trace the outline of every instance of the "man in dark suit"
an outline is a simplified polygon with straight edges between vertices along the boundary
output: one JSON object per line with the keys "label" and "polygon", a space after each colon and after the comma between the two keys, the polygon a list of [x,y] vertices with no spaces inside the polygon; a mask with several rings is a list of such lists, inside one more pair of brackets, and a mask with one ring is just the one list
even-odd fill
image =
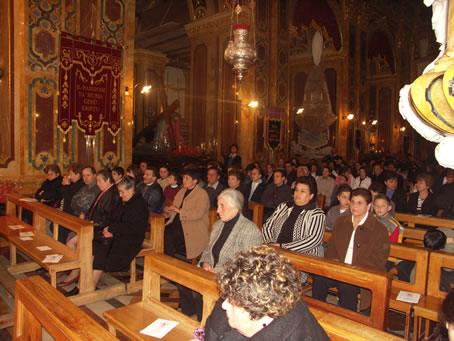
{"label": "man in dark suit", "polygon": [[225,186],[221,184],[219,180],[220,178],[220,172],[218,168],[209,168],[207,172],[207,184],[203,187],[206,191],[208,194],[210,202],[210,208],[217,208],[217,198],[220,193],[225,189]]}
{"label": "man in dark suit", "polygon": [[266,188],[265,184],[262,180],[262,174],[258,168],[254,168],[251,172],[251,182],[250,182],[244,186],[244,193],[243,191],[244,199],[244,214],[248,219],[252,220],[252,210],[248,210],[248,201],[255,202],[261,202],[262,195]]}
{"label": "man in dark suit", "polygon": [[163,208],[165,199],[162,188],[157,181],[158,170],[154,167],[148,166],[143,176],[143,181],[138,185],[138,189],[147,203],[149,213],[155,213],[160,214],[163,212]]}

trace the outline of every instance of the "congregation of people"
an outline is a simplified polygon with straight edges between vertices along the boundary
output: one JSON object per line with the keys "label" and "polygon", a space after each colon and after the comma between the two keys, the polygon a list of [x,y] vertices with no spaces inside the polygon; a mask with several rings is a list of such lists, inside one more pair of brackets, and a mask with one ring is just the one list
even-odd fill
{"label": "congregation of people", "polygon": [[[233,280],[224,271],[247,271],[234,262],[241,262],[237,255],[263,244],[338,261],[372,270],[387,271],[396,266],[400,280],[411,281],[415,263],[390,259],[390,242],[402,243],[403,239],[403,226],[393,216],[397,212],[454,218],[454,171],[437,165],[415,161],[399,161],[391,157],[369,158],[349,165],[340,155],[301,163],[298,158],[280,159],[277,164],[250,163],[244,169],[237,145],[232,145],[222,164],[216,161],[201,165],[195,162],[184,165],[179,169],[169,169],[169,166],[145,161],[130,166],[125,170],[121,167],[97,170],[90,166],[71,164],[64,176],[58,166],[52,164],[44,169],[48,177],[36,193],[36,199],[51,207],[92,222],[94,228],[93,251],[93,284],[95,288],[103,272],[127,271],[130,263],[140,251],[144,239],[150,213],[165,215],[164,254],[190,262],[196,258],[198,267],[220,275],[224,297],[235,297],[230,300],[220,300],[208,322],[208,333],[231,333],[226,323],[214,320],[217,315],[222,321],[222,311],[228,312],[234,304],[242,306],[244,298],[235,296],[235,285],[226,283]],[[312,297],[325,301],[330,288],[337,286],[340,306],[367,314],[370,309],[370,299],[368,292],[348,284],[313,275]],[[425,247],[454,253],[454,229],[429,228],[424,241]],[[200,295],[179,285],[181,311],[188,316],[196,314],[200,321],[202,305]],[[59,225],[59,240],[75,250],[78,236]],[[263,203],[263,226],[258,226],[252,221],[253,213],[248,206],[249,202]],[[446,269],[442,275],[442,286],[447,292],[454,282],[454,273]],[[79,274],[75,269],[58,286],[62,288],[78,282]],[[295,298],[289,310],[296,309],[305,316],[310,314],[302,301]],[[250,320],[260,320],[258,332],[274,320],[262,314]],[[215,209],[219,217],[210,231],[209,209]],[[251,337],[251,332],[229,325],[244,336]],[[333,234],[327,244],[322,243],[326,230]],[[316,326],[316,330],[321,329],[316,339],[326,339],[323,329]],[[78,295],[78,286],[64,295]],[[255,258],[260,258],[264,250],[253,251]],[[304,283],[308,274],[302,274],[298,281]],[[293,284],[300,296],[300,284]],[[294,276],[291,269],[285,271]]]}

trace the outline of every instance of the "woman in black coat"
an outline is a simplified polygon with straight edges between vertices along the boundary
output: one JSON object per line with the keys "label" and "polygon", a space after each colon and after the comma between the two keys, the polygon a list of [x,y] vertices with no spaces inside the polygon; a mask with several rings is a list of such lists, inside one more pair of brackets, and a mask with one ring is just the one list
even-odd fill
{"label": "woman in black coat", "polygon": [[107,226],[103,230],[103,239],[95,239],[93,244],[94,258],[94,265],[93,263],[95,285],[102,271],[112,272],[128,269],[131,262],[140,251],[145,237],[145,232],[148,222],[149,213],[147,204],[140,192],[135,192],[135,180],[129,177],[124,177],[117,186],[119,194],[122,200],[117,206],[113,212]]}
{"label": "woman in black coat", "polygon": [[416,214],[430,215],[435,216],[437,213],[437,208],[434,193],[433,195],[431,191],[432,183],[432,177],[428,174],[420,174],[417,178],[416,188],[417,192],[410,194],[407,205],[407,209],[409,213]]}
{"label": "woman in black coat", "polygon": [[60,168],[56,165],[49,165],[44,168],[44,171],[47,175],[47,180],[44,181],[39,189],[35,192],[35,198],[39,201],[51,207],[59,207],[62,196],[62,180]]}
{"label": "woman in black coat", "polygon": [[230,153],[224,156],[224,172],[227,173],[229,168],[233,167],[237,167],[241,170],[241,163],[242,161],[240,155],[236,154],[238,153],[238,147],[236,144],[232,144],[229,149]]}
{"label": "woman in black coat", "polygon": [[[112,272],[127,270],[131,262],[140,251],[145,237],[145,232],[149,216],[147,204],[140,193],[135,193],[135,180],[128,176],[123,178],[117,186],[119,194],[122,200],[112,211],[110,218],[106,220],[107,225],[102,229],[102,236],[94,236],[93,243],[93,252],[94,256],[93,269],[93,281],[95,288],[103,271]],[[79,294],[79,290],[76,286],[72,291],[68,292],[65,296],[71,296]]]}

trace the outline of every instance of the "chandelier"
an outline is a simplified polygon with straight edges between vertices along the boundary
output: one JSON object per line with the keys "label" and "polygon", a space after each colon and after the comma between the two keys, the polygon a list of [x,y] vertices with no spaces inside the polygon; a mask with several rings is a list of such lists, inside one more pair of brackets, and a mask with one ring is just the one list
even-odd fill
{"label": "chandelier", "polygon": [[[241,82],[250,64],[253,64],[256,60],[257,56],[255,48],[255,30],[254,33],[254,45],[252,46],[248,43],[250,25],[246,24],[233,24],[233,17],[236,12],[237,20],[242,10],[239,2],[235,5],[234,3],[232,10],[232,15],[231,38],[224,53],[224,57],[226,61],[233,66],[233,70],[239,82]],[[255,26],[254,15],[255,1],[251,0],[250,5],[252,16],[252,20],[253,26]],[[233,40],[232,37],[232,30],[233,32]]]}

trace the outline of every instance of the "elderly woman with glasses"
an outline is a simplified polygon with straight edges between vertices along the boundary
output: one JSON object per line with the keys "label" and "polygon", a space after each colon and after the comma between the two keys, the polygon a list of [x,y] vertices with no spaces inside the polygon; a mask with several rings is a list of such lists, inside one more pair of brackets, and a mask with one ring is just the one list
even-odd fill
{"label": "elderly woman with glasses", "polygon": [[[239,191],[232,189],[226,189],[220,193],[217,199],[218,205],[217,212],[221,219],[214,223],[208,244],[202,254],[198,265],[208,271],[215,273],[221,272],[225,263],[231,259],[239,252],[248,251],[252,246],[262,245],[262,236],[258,227],[251,221],[242,215],[242,209],[244,202],[243,195]],[[190,316],[196,313],[200,321],[202,313],[202,301],[200,295],[188,289],[180,289],[180,303],[182,308],[182,312]]]}

